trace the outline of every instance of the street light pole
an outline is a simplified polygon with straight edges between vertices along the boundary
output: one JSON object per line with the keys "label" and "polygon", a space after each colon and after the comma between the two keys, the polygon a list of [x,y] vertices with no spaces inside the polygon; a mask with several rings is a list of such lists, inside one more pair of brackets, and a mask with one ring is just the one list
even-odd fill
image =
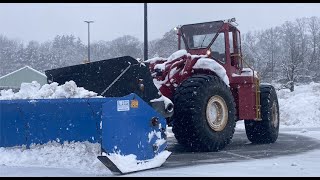
{"label": "street light pole", "polygon": [[144,60],[147,60],[148,58],[148,39],[147,24],[147,3],[144,3]]}
{"label": "street light pole", "polygon": [[88,62],[90,62],[90,23],[93,23],[95,21],[83,21],[87,23],[88,23]]}

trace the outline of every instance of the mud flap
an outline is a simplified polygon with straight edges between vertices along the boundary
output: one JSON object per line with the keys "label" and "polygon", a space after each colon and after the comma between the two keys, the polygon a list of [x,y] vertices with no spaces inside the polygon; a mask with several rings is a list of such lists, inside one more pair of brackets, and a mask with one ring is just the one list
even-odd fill
{"label": "mud flap", "polygon": [[159,167],[164,163],[166,159],[170,156],[171,152],[166,150],[167,145],[166,128],[166,122],[165,118],[137,95],[133,93],[129,95],[119,98],[109,98],[110,100],[102,105],[102,120],[100,128],[102,129],[101,155],[97,158],[112,172],[118,174],[124,174]]}

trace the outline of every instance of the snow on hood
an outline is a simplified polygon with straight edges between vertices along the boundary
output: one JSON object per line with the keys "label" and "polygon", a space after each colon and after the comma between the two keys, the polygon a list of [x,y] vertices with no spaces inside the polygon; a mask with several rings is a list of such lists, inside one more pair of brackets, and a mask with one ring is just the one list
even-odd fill
{"label": "snow on hood", "polygon": [[209,58],[201,58],[197,60],[197,61],[193,67],[193,69],[207,69],[214,72],[224,81],[227,86],[229,86],[229,79],[226,73],[226,71],[224,67],[214,60],[213,60]]}
{"label": "snow on hood", "polygon": [[158,61],[164,61],[168,60],[165,58],[159,57],[155,57],[144,61],[146,63],[154,63]]}
{"label": "snow on hood", "polygon": [[64,84],[59,86],[58,83],[54,82],[50,84],[46,84],[41,87],[41,86],[38,82],[34,81],[31,82],[33,83],[22,83],[20,87],[20,90],[16,93],[13,92],[12,89],[6,90],[1,90],[0,93],[0,100],[26,99],[48,99],[69,98],[102,98],[102,96],[97,96],[97,93],[90,91],[87,90],[82,87],[77,87],[76,83],[73,81],[69,81]]}
{"label": "snow on hood", "polygon": [[158,61],[165,61],[169,62],[176,59],[181,57],[185,55],[191,55],[184,49],[180,49],[182,50],[179,50],[170,55],[168,58],[156,57],[143,61],[146,63],[154,63]]}
{"label": "snow on hood", "polygon": [[175,52],[167,58],[160,57],[156,57],[143,61],[146,63],[156,63],[158,61],[167,61],[169,62],[173,60],[181,57],[185,55],[187,56],[191,56],[192,59],[199,58],[205,58],[209,56],[205,55],[192,55],[185,50],[186,49],[182,49],[180,50],[179,50]]}
{"label": "snow on hood", "polygon": [[186,50],[184,49],[180,49],[182,50],[179,50],[175,52],[168,57],[168,61],[172,61],[173,60],[181,57],[188,54]]}
{"label": "snow on hood", "polygon": [[[168,63],[185,55],[194,59],[199,58],[195,64],[193,68],[194,69],[207,69],[214,72],[224,81],[227,86],[229,86],[229,79],[223,66],[220,65],[220,64],[213,60],[209,58],[207,58],[207,55],[192,55],[185,50],[186,49],[182,49],[175,52],[167,58],[157,57],[144,61],[144,62],[149,63],[155,63],[161,61],[164,63],[156,64],[153,69],[158,69],[162,71],[164,71]],[[156,79],[152,79],[155,86],[156,86],[158,90],[163,84],[167,82],[168,78],[167,76],[166,75],[165,80],[160,81]],[[168,77],[171,78],[174,74],[178,73],[176,67],[174,70],[173,68],[169,74],[172,76]]]}

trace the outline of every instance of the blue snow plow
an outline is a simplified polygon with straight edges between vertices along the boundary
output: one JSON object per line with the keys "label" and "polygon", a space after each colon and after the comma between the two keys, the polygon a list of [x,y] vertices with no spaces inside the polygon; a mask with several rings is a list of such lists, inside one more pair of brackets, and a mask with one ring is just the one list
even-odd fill
{"label": "blue snow plow", "polygon": [[52,99],[0,100],[1,117],[0,126],[0,147],[9,147],[26,145],[28,147],[32,144],[43,144],[52,141],[62,142],[81,141],[79,142],[88,141],[94,143],[101,143],[101,155],[97,158],[113,172],[124,174],[129,172],[121,169],[118,164],[123,162],[114,161],[107,156],[116,153],[121,156],[135,155],[137,162],[146,162],[153,159],[160,153],[165,151],[167,145],[166,138],[166,119],[158,112],[141,99],[138,95],[132,93],[124,97],[67,99]]}
{"label": "blue snow plow", "polygon": [[[155,87],[152,83],[148,69],[139,65],[135,59],[128,56],[118,58],[79,65],[60,68],[46,71],[48,82],[57,82],[60,84],[70,80],[74,80],[78,86],[83,87],[88,90],[95,91],[104,98],[35,99],[0,100],[0,147],[26,146],[28,147],[33,144],[43,144],[52,141],[56,141],[62,143],[66,141],[71,142],[80,142],[87,141],[101,144],[101,155],[97,157],[111,172],[123,174],[158,167],[162,165],[171,153],[166,150],[167,145],[166,138],[166,118],[173,114],[173,104],[166,104],[162,101],[155,102],[151,103],[150,100],[154,98]],[[105,71],[97,72],[98,69],[105,69],[115,72],[110,75],[104,74]],[[131,158],[131,164],[127,164],[122,161]],[[119,68],[110,68],[113,61]],[[127,75],[126,72],[132,71],[134,75]],[[87,77],[80,77],[79,74],[81,74]],[[91,77],[90,83],[86,80]]]}

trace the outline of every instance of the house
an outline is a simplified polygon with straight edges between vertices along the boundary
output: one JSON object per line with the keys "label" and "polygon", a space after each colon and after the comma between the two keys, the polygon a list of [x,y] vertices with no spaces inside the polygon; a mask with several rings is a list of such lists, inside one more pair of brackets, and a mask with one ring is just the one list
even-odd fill
{"label": "house", "polygon": [[14,89],[12,90],[17,91],[20,89],[21,83],[26,82],[26,83],[30,83],[33,81],[37,81],[41,86],[45,84],[47,84],[47,76],[44,74],[28,66],[26,66],[24,67],[19,69],[1,77],[0,78],[0,90],[5,89]]}

